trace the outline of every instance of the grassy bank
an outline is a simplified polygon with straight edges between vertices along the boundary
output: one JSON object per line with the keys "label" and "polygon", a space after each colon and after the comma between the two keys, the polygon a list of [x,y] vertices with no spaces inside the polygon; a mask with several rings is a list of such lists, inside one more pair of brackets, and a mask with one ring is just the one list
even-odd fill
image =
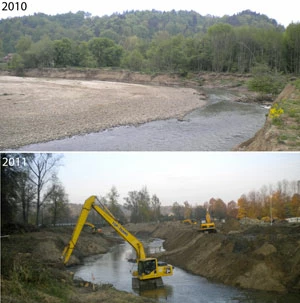
{"label": "grassy bank", "polygon": [[294,81],[289,83],[285,87],[273,103],[266,119],[265,125],[261,130],[257,132],[255,136],[247,141],[239,145],[235,150],[256,151],[300,151],[300,78]]}
{"label": "grassy bank", "polygon": [[[61,252],[64,245],[64,240],[68,238],[69,233],[62,234],[59,230],[56,232],[50,231],[43,231],[31,233],[13,235],[7,238],[2,238],[1,253],[1,302],[6,303],[39,303],[43,302],[52,303],[62,303],[66,302],[79,303],[110,302],[123,303],[130,302],[134,303],[147,302],[151,302],[151,300],[117,290],[111,285],[106,284],[98,285],[83,281],[73,281],[73,274],[66,269],[59,258]],[[92,242],[96,242],[94,235],[85,234],[84,239]]]}

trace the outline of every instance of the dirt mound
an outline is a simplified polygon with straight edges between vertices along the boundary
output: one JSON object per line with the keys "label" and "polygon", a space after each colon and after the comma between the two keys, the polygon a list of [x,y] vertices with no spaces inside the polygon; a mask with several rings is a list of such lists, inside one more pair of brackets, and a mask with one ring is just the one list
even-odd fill
{"label": "dirt mound", "polygon": [[154,230],[153,236],[166,239],[164,246],[168,251],[159,257],[174,265],[207,278],[230,285],[253,289],[282,292],[288,291],[295,292],[300,292],[300,226],[295,225],[283,226],[257,226],[245,227],[237,233],[232,233],[225,229],[217,234],[207,234],[199,233],[198,230],[192,227],[188,228],[179,223],[167,223]]}

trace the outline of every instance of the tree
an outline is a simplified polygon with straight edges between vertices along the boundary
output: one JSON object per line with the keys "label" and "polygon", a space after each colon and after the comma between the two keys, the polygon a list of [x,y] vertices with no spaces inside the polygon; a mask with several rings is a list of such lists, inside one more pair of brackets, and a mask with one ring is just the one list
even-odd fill
{"label": "tree", "polygon": [[291,215],[295,217],[299,217],[300,215],[300,194],[295,193],[292,197],[291,202]]}
{"label": "tree", "polygon": [[123,210],[122,212],[121,206],[118,202],[119,194],[116,187],[114,186],[113,185],[109,193],[107,194],[105,199],[104,200],[108,208],[111,212],[119,221],[123,222],[127,221],[126,220]]}
{"label": "tree", "polygon": [[25,225],[29,223],[29,218],[30,210],[34,202],[34,201],[36,194],[33,184],[29,181],[28,174],[28,170],[24,171],[22,171],[22,175],[15,181],[17,182],[19,187],[18,196],[18,200],[19,200],[21,204],[22,214],[22,220]]}
{"label": "tree", "polygon": [[216,218],[223,219],[226,217],[227,209],[226,210],[226,205],[223,201],[222,199],[218,199],[214,201],[214,203],[210,205],[210,211],[212,216]]}
{"label": "tree", "polygon": [[238,203],[238,211],[237,218],[240,219],[241,219],[248,216],[247,210],[248,208],[248,202],[245,195],[242,195],[238,200],[237,205]]}
{"label": "tree", "polygon": [[89,41],[89,48],[90,50],[97,62],[98,67],[117,66],[121,65],[120,64],[121,58],[123,52],[123,48],[121,46],[117,45],[111,40],[107,38],[93,38],[93,39]]}
{"label": "tree", "polygon": [[44,38],[35,43],[31,44],[31,47],[23,54],[25,67],[33,68],[38,67],[52,67],[54,64],[54,43],[48,37],[44,37]]}
{"label": "tree", "polygon": [[33,42],[30,36],[22,36],[18,41],[15,48],[18,54],[23,57],[25,53],[29,50]]}
{"label": "tree", "polygon": [[138,192],[136,191],[130,191],[132,192],[128,192],[128,197],[126,197],[124,198],[125,202],[125,208],[131,211],[131,215],[130,220],[131,222],[136,223],[140,222],[139,213],[139,207],[138,196]]}
{"label": "tree", "polygon": [[293,73],[300,74],[300,23],[295,23],[297,24],[291,23],[287,28],[284,35],[285,47],[285,54],[287,63],[287,67],[288,71]]}
{"label": "tree", "polygon": [[66,38],[65,38],[61,40],[54,41],[54,62],[55,66],[60,67],[64,67],[71,66],[73,62],[73,56],[72,43],[70,39]]}
{"label": "tree", "polygon": [[174,202],[172,208],[172,210],[174,214],[175,219],[180,220],[182,220],[184,217],[184,207],[177,202]]}
{"label": "tree", "polygon": [[154,194],[151,199],[152,216],[153,216],[154,221],[160,220],[159,219],[161,214],[160,211],[161,203],[158,197]]}
{"label": "tree", "polygon": [[133,191],[128,193],[128,197],[123,198],[126,202],[124,206],[125,206],[125,208],[131,211],[131,222],[135,223],[142,222],[149,222],[151,219],[152,212],[151,214],[150,196],[146,187],[144,187],[139,191]]}
{"label": "tree", "polygon": [[17,179],[22,178],[22,173],[17,166],[4,165],[5,160],[14,156],[8,153],[1,153],[1,226],[7,223],[10,223],[14,221],[16,217],[18,207],[17,202],[18,204],[18,186]]}
{"label": "tree", "polygon": [[211,45],[212,59],[212,66],[213,70],[219,72],[226,71],[230,71],[233,61],[233,52],[235,37],[233,29],[231,25],[220,23],[211,26],[208,30],[208,36],[210,40]]}
{"label": "tree", "polygon": [[230,201],[227,205],[227,216],[229,217],[236,218],[238,214],[238,212],[237,203],[234,201]]}
{"label": "tree", "polygon": [[184,204],[184,219],[189,219],[191,218],[192,210],[192,209],[189,203],[187,202],[189,201],[185,201]]}
{"label": "tree", "polygon": [[54,226],[56,225],[59,218],[65,216],[67,209],[68,198],[64,188],[62,184],[61,185],[55,177],[53,183],[53,184],[45,194],[44,198],[45,202],[49,205],[49,210],[51,217],[51,222]]}
{"label": "tree", "polygon": [[35,187],[36,195],[36,225],[39,226],[39,221],[40,211],[41,207],[48,198],[52,191],[48,191],[46,195],[42,198],[42,193],[45,188],[53,179],[56,174],[55,170],[59,164],[60,160],[61,160],[61,156],[56,156],[55,154],[43,153],[38,154],[32,154],[32,157],[28,160],[29,174],[29,179]]}

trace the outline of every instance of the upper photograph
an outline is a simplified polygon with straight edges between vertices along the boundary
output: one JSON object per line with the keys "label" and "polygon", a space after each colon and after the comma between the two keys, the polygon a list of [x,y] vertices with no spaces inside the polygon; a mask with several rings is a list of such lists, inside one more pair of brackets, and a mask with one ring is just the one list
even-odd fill
{"label": "upper photograph", "polygon": [[110,1],[103,6],[89,0],[82,3],[52,1],[48,3],[33,0],[21,2],[2,2],[0,21],[0,151],[248,151],[300,151],[300,17],[294,1],[277,2],[267,6],[261,1],[210,1],[204,4],[193,1],[175,2]]}

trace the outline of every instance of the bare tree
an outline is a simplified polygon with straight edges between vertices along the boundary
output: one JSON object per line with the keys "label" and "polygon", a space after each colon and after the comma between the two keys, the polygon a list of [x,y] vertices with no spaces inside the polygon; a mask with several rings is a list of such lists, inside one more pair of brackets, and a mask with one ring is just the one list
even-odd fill
{"label": "bare tree", "polygon": [[60,155],[56,155],[48,153],[41,153],[39,154],[34,154],[28,162],[29,172],[29,179],[36,188],[36,225],[39,225],[39,216],[41,207],[51,193],[50,190],[42,199],[42,192],[45,188],[46,185],[50,183],[54,175],[56,175],[56,169],[60,163],[61,157]]}

